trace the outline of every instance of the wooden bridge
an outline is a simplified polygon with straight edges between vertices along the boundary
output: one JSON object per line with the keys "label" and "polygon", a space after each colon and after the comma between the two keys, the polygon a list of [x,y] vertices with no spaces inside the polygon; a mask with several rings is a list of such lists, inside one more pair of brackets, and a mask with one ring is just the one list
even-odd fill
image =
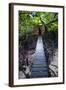
{"label": "wooden bridge", "polygon": [[36,50],[33,56],[33,61],[31,73],[31,78],[35,78],[48,77],[48,65],[46,59],[44,50],[43,45],[42,38],[43,37],[39,36],[37,41]]}

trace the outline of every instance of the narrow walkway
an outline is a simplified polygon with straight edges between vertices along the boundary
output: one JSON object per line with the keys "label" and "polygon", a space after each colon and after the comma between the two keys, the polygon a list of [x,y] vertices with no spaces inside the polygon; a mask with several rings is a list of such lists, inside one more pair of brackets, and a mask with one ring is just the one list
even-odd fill
{"label": "narrow walkway", "polygon": [[42,38],[43,37],[39,36],[37,42],[35,54],[33,56],[33,63],[32,67],[31,78],[38,78],[41,77],[39,78],[44,77],[48,77],[48,66],[46,61],[45,54],[43,46]]}

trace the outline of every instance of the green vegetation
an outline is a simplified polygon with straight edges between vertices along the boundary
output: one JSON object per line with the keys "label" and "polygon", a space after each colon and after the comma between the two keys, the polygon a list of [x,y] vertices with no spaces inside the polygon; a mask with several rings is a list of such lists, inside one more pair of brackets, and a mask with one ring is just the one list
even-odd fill
{"label": "green vegetation", "polygon": [[[26,78],[30,77],[30,75],[25,74],[26,67],[22,67],[24,66],[28,66],[30,67],[29,69],[31,70],[31,64],[32,66],[31,61],[32,63],[31,58],[32,55],[35,51],[37,41],[38,35],[42,35],[43,44],[44,46],[45,54],[47,62],[49,62],[48,65],[49,67],[51,60],[50,60],[52,56],[52,60],[53,58],[53,56],[55,51],[58,47],[58,13],[50,12],[36,12],[32,11],[34,12],[30,11],[31,12],[27,11],[19,11],[19,28],[18,26],[19,30],[19,71],[23,71],[23,74],[24,72]],[[36,32],[37,34],[34,33]],[[38,33],[40,32],[41,34]],[[51,74],[50,76],[52,76]]]}
{"label": "green vegetation", "polygon": [[[38,27],[42,26],[43,26],[43,27],[45,31],[45,33],[44,31],[42,35],[43,39],[43,43],[45,38],[47,41],[51,38],[51,42],[52,41],[56,43],[58,42],[57,38],[58,40],[58,13],[50,12],[41,12],[27,11],[19,11],[19,46],[25,48],[22,46],[25,46],[27,44],[28,45],[27,48],[31,46],[29,45],[33,46],[34,49],[35,47],[37,38],[39,34],[39,32],[37,36],[36,37],[35,33],[32,33],[34,32],[32,31],[37,32],[35,29],[37,25],[38,32],[40,30],[38,29],[42,29]],[[41,31],[42,33],[43,28]]]}
{"label": "green vegetation", "polygon": [[24,34],[27,33],[32,32],[33,28],[37,25],[41,25],[40,24],[45,26],[46,28],[47,26],[48,31],[53,30],[57,30],[58,28],[58,14],[57,13],[47,12],[33,12],[23,11],[19,11],[19,32]]}
{"label": "green vegetation", "polygon": [[[39,30],[40,25],[43,26],[44,30],[45,28],[45,33],[44,31],[42,36],[43,38],[43,42],[45,37],[46,41],[48,38],[52,38],[51,39],[55,41],[53,42],[57,41],[58,35],[57,37],[58,33],[58,13],[50,12],[36,12],[32,11],[34,12],[30,11],[19,11],[19,46],[25,48],[23,47],[27,44],[26,48],[27,46],[27,48],[31,46],[33,48],[35,48],[37,38],[39,34],[37,36],[33,33],[34,32],[32,31],[37,32],[35,29],[37,25],[38,32]],[[47,36],[47,39],[46,38],[45,36]]]}

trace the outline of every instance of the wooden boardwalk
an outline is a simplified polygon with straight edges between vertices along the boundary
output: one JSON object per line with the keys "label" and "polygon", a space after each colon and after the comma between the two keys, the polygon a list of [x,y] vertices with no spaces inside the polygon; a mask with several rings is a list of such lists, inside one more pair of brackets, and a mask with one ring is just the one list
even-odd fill
{"label": "wooden boardwalk", "polygon": [[43,37],[39,36],[37,41],[36,50],[33,56],[33,63],[31,73],[31,78],[35,78],[48,77],[48,65],[46,61],[45,54],[43,46],[42,38]]}

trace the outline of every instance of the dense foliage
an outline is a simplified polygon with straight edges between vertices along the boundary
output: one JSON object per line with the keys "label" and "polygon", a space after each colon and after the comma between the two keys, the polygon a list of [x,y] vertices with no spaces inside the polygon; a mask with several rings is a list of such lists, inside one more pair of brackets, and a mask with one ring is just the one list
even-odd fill
{"label": "dense foliage", "polygon": [[19,32],[23,34],[26,33],[32,32],[33,28],[37,25],[43,25],[47,27],[48,31],[53,30],[58,30],[58,14],[57,13],[49,12],[33,12],[23,11],[19,11]]}
{"label": "dense foliage", "polygon": [[[23,74],[24,72],[25,77],[21,77],[24,78],[30,78],[31,67],[32,65],[32,61],[31,57],[33,53],[34,54],[35,52],[37,40],[39,33],[40,30],[42,32],[43,30],[44,27],[44,31],[45,30],[43,33],[39,34],[42,35],[43,44],[44,46],[43,45],[45,52],[46,60],[47,60],[48,66],[51,64],[49,63],[48,62],[51,62],[53,59],[53,54],[54,56],[55,51],[58,47],[58,13],[50,12],[36,12],[32,11],[34,12],[30,11],[31,12],[27,11],[19,11],[19,72],[20,70]],[[38,35],[37,35],[33,32],[36,32],[36,28],[35,30],[36,26],[38,30]],[[28,66],[29,68],[29,72],[27,75],[26,72]],[[52,74],[54,75],[49,75],[52,76],[58,76],[56,75]],[[39,27],[42,26],[43,28],[41,28]],[[51,59],[52,57],[52,60],[49,59]],[[50,73],[52,73],[51,71]],[[54,72],[55,74],[55,71]]]}

